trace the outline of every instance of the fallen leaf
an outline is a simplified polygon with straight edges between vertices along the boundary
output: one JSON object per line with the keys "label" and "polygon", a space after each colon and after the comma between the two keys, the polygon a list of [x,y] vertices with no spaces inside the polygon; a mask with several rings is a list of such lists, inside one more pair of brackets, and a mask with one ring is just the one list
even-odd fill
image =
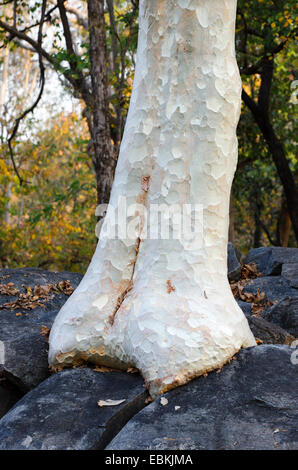
{"label": "fallen leaf", "polygon": [[46,336],[44,337],[48,340],[50,332],[50,328],[46,327],[48,326],[42,325],[41,328],[41,335]]}
{"label": "fallen leaf", "polygon": [[51,300],[54,296],[55,293],[63,293],[69,296],[74,290],[69,281],[61,281],[56,284],[36,285],[32,292],[31,286],[21,285],[26,289],[26,293],[22,293],[17,289],[15,289],[13,283],[5,284],[0,284],[0,294],[11,295],[18,295],[18,299],[13,301],[4,303],[0,307],[0,309],[7,309],[14,310],[20,308],[27,310],[32,310],[38,307],[45,307],[45,302]]}
{"label": "fallen leaf", "polygon": [[118,400],[106,399],[108,400],[99,400],[97,403],[99,407],[112,406],[117,406],[122,403],[126,401],[126,399]]}
{"label": "fallen leaf", "polygon": [[134,374],[139,372],[140,371],[136,368],[130,367],[132,368],[128,368],[127,371],[129,373]]}
{"label": "fallen leaf", "polygon": [[93,371],[102,373],[111,372],[116,371],[114,372],[119,372],[119,370],[117,369],[111,368],[104,366],[98,366],[94,367]]}
{"label": "fallen leaf", "polygon": [[0,294],[3,295],[10,295],[14,296],[19,294],[20,290],[14,287],[14,283],[9,283],[7,284],[0,284]]}
{"label": "fallen leaf", "polygon": [[258,338],[254,338],[256,339],[256,342],[259,346],[259,344],[263,344],[265,342]]}

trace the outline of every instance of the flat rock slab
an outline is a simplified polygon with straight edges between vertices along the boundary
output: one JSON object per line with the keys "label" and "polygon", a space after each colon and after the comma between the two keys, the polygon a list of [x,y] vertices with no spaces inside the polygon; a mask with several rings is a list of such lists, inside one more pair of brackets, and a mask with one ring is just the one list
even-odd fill
{"label": "flat rock slab", "polygon": [[[0,309],[0,339],[4,344],[4,364],[0,364],[0,370],[8,380],[12,382],[21,390],[25,392],[33,388],[49,376],[47,355],[48,345],[46,338],[41,333],[41,326],[51,328],[53,322],[62,305],[66,302],[68,296],[62,293],[54,293],[51,299],[45,302],[45,307],[38,307],[32,310],[26,310],[20,307],[16,310],[6,309]],[[35,268],[26,268],[22,269],[0,269],[0,284],[13,283],[20,291],[25,292],[27,286],[33,290],[36,285],[56,284],[61,281],[68,280],[73,288],[77,287],[82,277],[79,273],[64,272],[58,273],[46,271]],[[0,295],[0,305],[16,300],[17,296]]]}
{"label": "flat rock slab", "polygon": [[263,318],[258,317],[253,315],[246,315],[250,328],[252,332],[257,340],[261,340],[265,344],[282,344],[291,345],[295,341],[295,337],[289,333],[289,332],[275,324],[268,321]]}
{"label": "flat rock slab", "polygon": [[260,340],[265,344],[282,344],[291,345],[296,338],[286,330],[278,325],[265,319],[252,314],[251,305],[250,303],[237,300],[238,305],[241,308],[247,319],[251,330],[255,337]]}
{"label": "flat rock slab", "polygon": [[213,372],[206,377],[199,378],[184,386],[171,391],[164,395],[169,403],[163,406],[159,398],[133,417],[106,448],[110,450],[138,449],[155,450],[177,450],[206,449],[210,450],[229,449],[298,449],[298,434],[297,430],[298,414],[298,398],[297,381],[297,366],[291,363],[292,350],[289,346],[263,345],[242,350],[229,365],[224,366],[220,373]]}
{"label": "flat rock slab", "polygon": [[297,263],[285,264],[283,264],[282,269],[282,277],[285,278],[291,287],[298,289],[298,261]]}
{"label": "flat rock slab", "polygon": [[245,259],[245,263],[249,263],[254,262],[256,263],[259,271],[265,275],[277,275],[281,274],[283,264],[288,264],[297,263],[298,257],[298,248],[272,247],[261,247],[257,248],[251,249]]}
{"label": "flat rock slab", "polygon": [[[138,376],[122,372],[98,373],[89,368],[66,369],[53,375],[23,397],[0,421],[0,450],[85,450],[93,448],[99,449],[104,448],[131,417],[145,406],[146,393],[143,384],[143,380]],[[99,407],[96,402],[109,399],[118,400],[126,399],[121,405],[115,406]]]}

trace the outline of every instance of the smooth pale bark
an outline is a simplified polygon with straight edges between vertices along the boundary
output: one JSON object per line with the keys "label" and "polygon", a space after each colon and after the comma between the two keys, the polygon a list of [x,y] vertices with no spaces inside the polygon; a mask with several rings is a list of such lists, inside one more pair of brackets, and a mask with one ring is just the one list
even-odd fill
{"label": "smooth pale bark", "polygon": [[[142,239],[141,233],[136,233],[135,239],[100,240],[88,270],[79,286],[61,310],[53,326],[50,337],[49,363],[54,368],[79,363],[84,360],[124,369],[136,366],[143,375],[152,396],[187,382],[197,376],[222,366],[242,347],[254,345],[255,341],[245,317],[233,298],[227,279],[227,249],[230,189],[237,161],[236,126],[239,118],[241,85],[235,57],[234,40],[236,0],[141,0],[140,5],[139,38],[134,86],[110,202],[116,208],[121,194],[127,198],[127,205],[138,202],[144,204],[202,204],[204,209],[204,246],[200,248],[183,240]],[[109,207],[104,225],[111,214]]]}

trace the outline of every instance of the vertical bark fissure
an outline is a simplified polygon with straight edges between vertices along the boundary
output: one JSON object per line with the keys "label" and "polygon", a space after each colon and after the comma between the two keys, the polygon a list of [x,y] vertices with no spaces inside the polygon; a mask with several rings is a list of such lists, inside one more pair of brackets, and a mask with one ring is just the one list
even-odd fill
{"label": "vertical bark fissure", "polygon": [[113,313],[109,318],[109,321],[110,325],[113,325],[117,314],[127,295],[132,289],[133,287],[133,280],[135,269],[136,264],[138,256],[139,249],[141,241],[140,237],[138,237],[136,242],[135,249],[135,257],[132,264],[132,273],[128,285],[124,290],[118,297],[115,309]]}
{"label": "vertical bark fissure", "polygon": [[[144,219],[141,215],[140,219],[139,234],[136,240],[135,247],[135,256],[132,262],[132,270],[131,274],[130,279],[127,286],[123,291],[118,297],[115,309],[113,313],[109,318],[110,325],[113,325],[117,314],[127,295],[131,291],[133,287],[133,281],[134,277],[135,269],[142,240],[141,235],[143,230],[144,224]],[[146,206],[147,202],[147,194],[149,187],[150,180],[151,176],[143,176],[141,184],[143,192],[143,202]]]}

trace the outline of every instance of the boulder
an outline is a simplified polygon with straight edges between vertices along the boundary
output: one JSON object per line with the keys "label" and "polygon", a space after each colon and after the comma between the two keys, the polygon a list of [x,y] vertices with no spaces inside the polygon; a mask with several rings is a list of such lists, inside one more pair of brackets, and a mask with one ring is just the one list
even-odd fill
{"label": "boulder", "polygon": [[4,384],[2,383],[2,379],[0,379],[0,418],[6,414],[9,410],[21,397],[21,393],[9,384]]}
{"label": "boulder", "polygon": [[[0,450],[74,450],[101,449],[105,447],[130,418],[145,406],[146,394],[141,377],[123,372],[113,372],[101,373],[88,368],[78,368],[65,370],[53,375],[23,397],[0,421]],[[117,405],[100,407],[97,404],[99,400],[126,400]]]}
{"label": "boulder", "polygon": [[[0,339],[4,344],[4,364],[0,364],[0,370],[8,380],[12,382],[21,390],[25,392],[33,388],[49,376],[47,355],[48,347],[47,339],[42,333],[42,327],[50,328],[58,312],[67,299],[67,295],[62,292],[53,292],[46,301],[40,299],[44,307],[40,306],[30,310],[20,307],[16,309],[6,308],[0,310]],[[14,283],[14,287],[25,293],[29,288],[33,291],[35,286],[42,285],[56,284],[59,282],[68,280],[74,289],[79,283],[83,275],[75,273],[64,272],[58,273],[45,271],[35,268],[27,268],[23,269],[0,269],[0,284]],[[17,295],[10,295],[0,294],[0,305],[17,300]]]}
{"label": "boulder", "polygon": [[283,344],[290,345],[295,341],[295,337],[285,330],[277,325],[266,320],[253,315],[246,315],[251,330],[257,340],[261,340],[265,344]]}
{"label": "boulder", "polygon": [[252,306],[251,303],[245,302],[241,300],[238,299],[237,302],[239,306],[247,317],[249,317],[252,313],[252,309],[251,311]]}
{"label": "boulder", "polygon": [[234,246],[230,241],[228,244],[228,279],[231,281],[237,281],[240,279],[241,273],[241,265]]}
{"label": "boulder", "polygon": [[223,367],[220,373],[213,372],[206,377],[201,377],[182,387],[172,390],[146,407],[131,419],[106,448],[108,450],[204,450],[217,450],[224,449],[251,450],[298,449],[297,421],[298,417],[298,389],[294,385],[297,379],[297,365],[291,362],[292,348],[282,345],[262,345],[242,350],[231,363]]}
{"label": "boulder", "polygon": [[281,327],[288,331],[291,334],[296,337],[298,337],[298,297],[292,298],[287,297],[270,308],[266,310],[263,314],[265,319],[272,323]]}
{"label": "boulder", "polygon": [[298,257],[298,248],[272,247],[262,247],[256,248],[250,250],[247,256],[244,261],[247,264],[253,262],[257,263],[258,271],[267,276],[270,275],[280,275],[282,271],[283,264],[288,264],[297,263]]}
{"label": "boulder", "polygon": [[298,289],[298,263],[291,263],[287,264],[283,264],[282,269],[282,277],[288,282],[291,287]]}
{"label": "boulder", "polygon": [[298,290],[289,286],[288,282],[281,276],[263,276],[251,280],[248,284],[244,286],[243,292],[246,292],[256,294],[258,290],[265,293],[265,299],[271,301],[280,301],[287,297],[292,298],[298,298]]}

